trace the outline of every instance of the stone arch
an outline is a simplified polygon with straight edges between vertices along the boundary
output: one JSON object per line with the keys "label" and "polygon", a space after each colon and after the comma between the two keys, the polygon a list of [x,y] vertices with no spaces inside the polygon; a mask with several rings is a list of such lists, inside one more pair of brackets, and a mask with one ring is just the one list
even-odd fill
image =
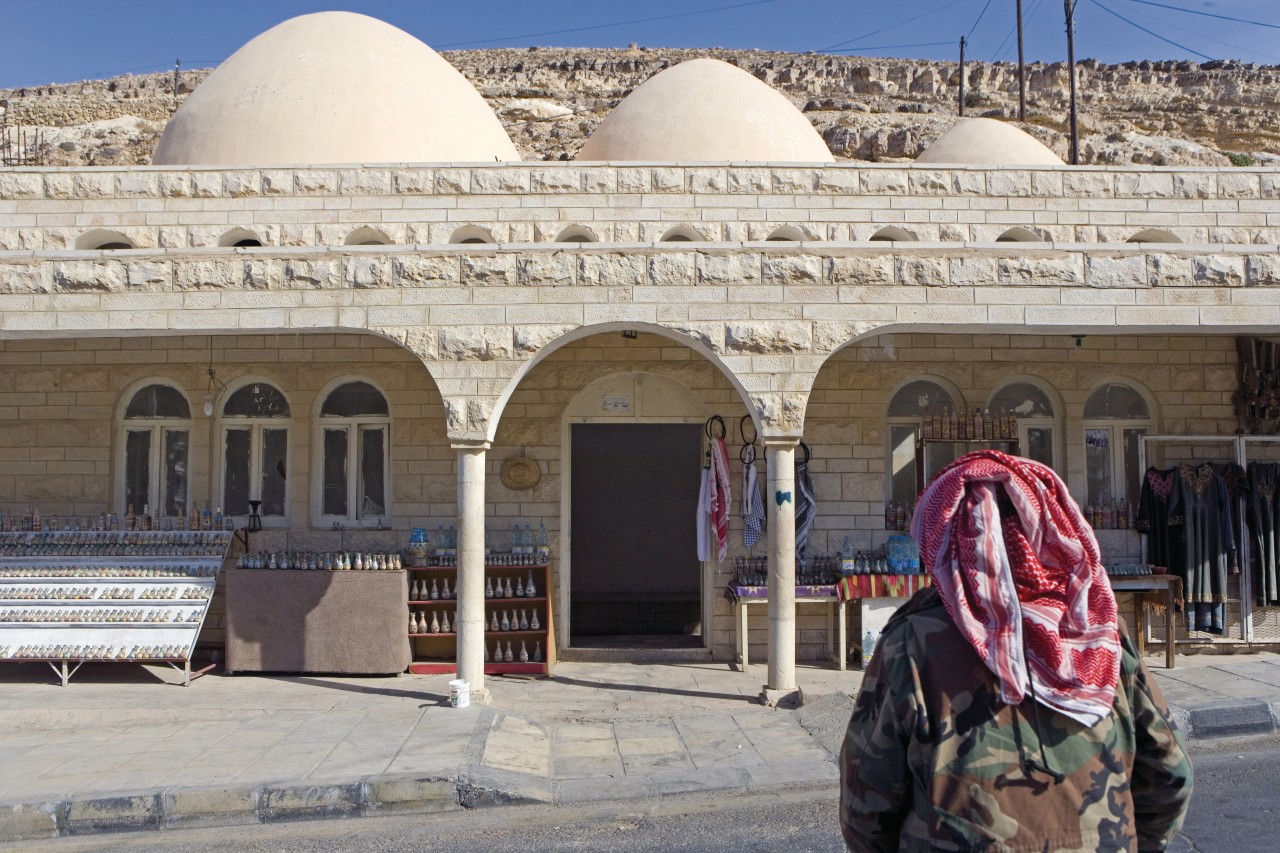
{"label": "stone arch", "polygon": [[1151,228],[1137,232],[1126,240],[1127,243],[1180,243],[1184,241],[1168,230]]}
{"label": "stone arch", "polygon": [[996,238],[996,243],[1003,243],[1014,242],[1023,243],[1046,242],[1046,238],[1032,230],[1024,227],[1013,227],[1006,230]]}
{"label": "stone arch", "polygon": [[555,237],[554,242],[559,243],[594,243],[599,241],[597,235],[590,229],[584,226],[575,224],[569,226],[564,229]]}
{"label": "stone arch", "polygon": [[805,234],[797,227],[793,225],[783,225],[773,230],[766,238],[766,242],[773,241],[800,242],[806,240]]}
{"label": "stone arch", "polygon": [[660,237],[658,242],[706,242],[707,238],[695,228],[689,225],[679,225],[668,230]]}
{"label": "stone arch", "polygon": [[910,242],[916,241],[917,237],[910,232],[900,227],[894,226],[885,226],[873,233],[868,239],[869,241]]}
{"label": "stone arch", "polygon": [[489,230],[475,225],[464,225],[453,232],[448,240],[449,244],[496,244],[497,240]]}
{"label": "stone arch", "polygon": [[370,226],[363,226],[351,231],[344,240],[344,245],[351,246],[390,245],[394,242],[384,231]]}
{"label": "stone arch", "polygon": [[229,247],[261,247],[263,243],[256,233],[241,227],[237,227],[229,230],[220,236],[217,245],[224,248]]}
{"label": "stone arch", "polygon": [[99,250],[115,250],[136,248],[134,242],[124,235],[117,231],[106,229],[93,229],[77,237],[74,245],[76,250],[86,251]]}
{"label": "stone arch", "polygon": [[487,440],[494,440],[503,410],[522,381],[536,366],[554,352],[571,343],[603,333],[614,332],[643,331],[653,333],[688,347],[704,357],[723,374],[742,399],[752,417],[758,433],[762,435],[761,416],[755,397],[767,388],[750,388],[748,383],[725,363],[720,354],[705,340],[658,324],[627,321],[616,321],[579,327],[568,331],[542,346],[514,372],[500,394],[495,398],[487,429]]}

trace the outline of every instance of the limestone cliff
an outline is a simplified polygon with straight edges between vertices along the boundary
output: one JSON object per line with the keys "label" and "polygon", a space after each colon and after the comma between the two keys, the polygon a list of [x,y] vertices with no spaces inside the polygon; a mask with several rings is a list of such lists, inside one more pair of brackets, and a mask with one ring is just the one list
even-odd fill
{"label": "limestone cliff", "polygon": [[[471,80],[499,114],[526,159],[570,159],[606,112],[633,88],[658,71],[691,57],[711,55],[736,64],[783,92],[806,113],[838,158],[876,160],[912,158],[943,131],[956,113],[959,72],[957,63],[731,50],[529,48],[466,51],[444,54]],[[1079,64],[1082,162],[1225,165],[1233,161],[1280,161],[1280,69],[1230,61],[1206,63],[1144,61],[1110,66],[1087,60]],[[145,164],[167,117],[208,72],[200,69],[179,74],[177,98],[170,73],[0,91],[0,107],[8,124],[44,127],[45,161],[54,164]],[[1065,157],[1068,91],[1065,64],[1034,64],[1027,67],[1028,130]],[[1017,65],[974,62],[967,67],[966,114],[1012,119],[1017,113]]]}

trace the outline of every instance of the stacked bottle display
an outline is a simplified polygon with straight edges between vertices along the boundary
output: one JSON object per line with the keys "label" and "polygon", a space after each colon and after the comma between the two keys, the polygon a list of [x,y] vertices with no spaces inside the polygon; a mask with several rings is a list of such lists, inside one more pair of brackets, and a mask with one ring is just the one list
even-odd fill
{"label": "stacked bottle display", "polygon": [[141,515],[135,513],[135,506],[129,505],[123,518],[115,513],[102,512],[97,515],[69,515],[61,518],[56,514],[42,516],[38,505],[28,505],[23,513],[0,511],[0,532],[93,531],[163,531],[167,532],[204,531],[234,531],[234,526],[231,518],[223,515],[221,507],[212,507],[207,501],[202,511],[193,506],[189,513],[180,512],[172,517],[152,513],[149,505],[144,504]]}
{"label": "stacked bottle display", "polygon": [[910,528],[911,515],[907,508],[905,502],[888,502],[885,507],[884,524],[884,529],[895,531],[904,531]]}
{"label": "stacked bottle display", "polygon": [[961,441],[970,440],[1011,441],[1018,439],[1018,425],[1016,415],[999,410],[994,415],[987,409],[975,408],[972,414],[958,414],[948,407],[941,413],[923,416],[920,436],[927,440],[952,440]]}
{"label": "stacked bottle display", "polygon": [[249,569],[336,571],[399,571],[402,567],[400,554],[356,551],[352,552],[339,551],[323,552],[301,551],[258,551],[241,555],[237,563],[238,568]]}
{"label": "stacked bottle display", "polygon": [[[512,525],[510,550],[506,552],[492,552],[491,547],[491,535],[486,529],[484,539],[486,565],[502,567],[545,565],[549,559],[548,532],[541,521],[537,530],[533,529],[529,523]],[[410,540],[409,551],[410,559],[416,561],[420,555],[431,554],[432,565],[438,567],[452,567],[457,565],[457,533],[455,527],[438,526],[433,546],[425,528],[415,528]]]}
{"label": "stacked bottle display", "polygon": [[1105,501],[1099,505],[1087,504],[1083,510],[1086,521],[1096,530],[1111,529],[1126,530],[1135,527],[1134,509],[1133,505],[1123,498],[1114,507],[1110,501]]}

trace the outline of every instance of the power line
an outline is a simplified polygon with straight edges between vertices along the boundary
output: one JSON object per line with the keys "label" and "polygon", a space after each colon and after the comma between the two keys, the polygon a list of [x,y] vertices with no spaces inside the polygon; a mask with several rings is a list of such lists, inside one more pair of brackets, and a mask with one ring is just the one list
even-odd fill
{"label": "power line", "polygon": [[1165,37],[1127,18],[1102,4],[1099,0],[1089,0],[1100,9],[1141,31],[1161,41],[1204,59],[1212,61],[1214,57],[1195,50]]}
{"label": "power line", "polygon": [[974,32],[990,7],[992,0],[987,0],[987,1],[966,37],[966,41],[971,39]]}
{"label": "power line", "polygon": [[881,28],[817,50],[818,53],[832,52],[851,43],[888,31],[904,24],[912,22],[958,4],[965,0],[950,0],[952,1],[922,13],[893,23]]}
{"label": "power line", "polygon": [[1233,50],[1251,54],[1276,62],[1280,62],[1280,57],[1258,51],[1238,45],[1220,40],[1196,31],[1185,28],[1145,13],[1135,11],[1134,14],[1173,29],[1193,36],[1202,40],[1227,47]]}
{"label": "power line", "polygon": [[884,45],[874,46],[858,46],[846,48],[832,49],[824,51],[816,51],[824,53],[854,53],[860,51],[872,51],[905,48],[926,47],[944,45],[954,45],[954,40],[941,41],[925,43],[903,44]]}
{"label": "power line", "polygon": [[1212,18],[1274,29],[1280,29],[1280,24],[1274,24],[1250,20],[1171,5],[1150,0],[1128,0],[1128,2],[1136,3],[1204,17]]}
{"label": "power line", "polygon": [[[992,62],[998,62],[1003,61],[1008,52],[1013,49],[1013,44],[1010,43],[1016,33],[1017,28],[1015,24],[992,54]],[[1024,17],[1024,25],[1029,24],[1039,10],[1042,0],[1034,0],[1030,9]]]}
{"label": "power line", "polygon": [[775,3],[779,0],[750,0],[750,1],[691,11],[617,22],[520,35],[435,45],[436,48],[441,49],[515,41],[528,38],[559,35],[653,22],[748,7]]}

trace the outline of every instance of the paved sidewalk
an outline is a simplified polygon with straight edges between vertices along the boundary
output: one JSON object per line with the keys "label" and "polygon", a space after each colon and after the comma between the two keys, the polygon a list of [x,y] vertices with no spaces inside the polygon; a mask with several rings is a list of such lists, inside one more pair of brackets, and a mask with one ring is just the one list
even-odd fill
{"label": "paved sidewalk", "polygon": [[[492,703],[458,710],[445,706],[448,676],[381,678],[206,676],[184,689],[170,670],[130,666],[88,665],[67,688],[56,687],[36,665],[0,667],[0,840],[145,827],[237,823],[408,811],[430,811],[520,801],[561,802],[652,796],[702,790],[836,784],[834,760],[861,673],[801,667],[798,679],[808,699],[801,710],[768,708],[757,701],[766,668],[754,665],[744,674],[724,663],[646,664],[561,663],[551,679],[489,678]],[[1273,732],[1280,717],[1280,654],[1183,657],[1171,672],[1154,655],[1148,662],[1192,738]]]}

